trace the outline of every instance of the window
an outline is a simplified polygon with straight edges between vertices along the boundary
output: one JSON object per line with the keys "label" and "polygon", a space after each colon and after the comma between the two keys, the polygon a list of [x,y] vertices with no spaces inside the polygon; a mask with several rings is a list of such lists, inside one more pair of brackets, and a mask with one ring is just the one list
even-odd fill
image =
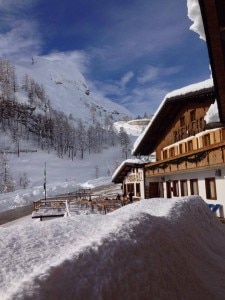
{"label": "window", "polygon": [[187,180],[182,180],[180,181],[181,191],[181,196],[187,196],[188,194]]}
{"label": "window", "polygon": [[180,127],[184,127],[185,125],[185,117],[183,115],[180,119]]}
{"label": "window", "polygon": [[190,182],[190,187],[191,195],[199,195],[198,183],[198,179],[191,179]]}
{"label": "window", "polygon": [[216,185],[215,178],[205,178],[206,195],[207,200],[208,199],[211,199],[216,200],[217,198],[216,189]]}
{"label": "window", "polygon": [[133,192],[134,194],[134,184],[127,184],[127,190],[128,194],[129,192]]}
{"label": "window", "polygon": [[173,196],[179,196],[179,190],[178,181],[176,180],[177,181],[173,181]]}
{"label": "window", "polygon": [[136,183],[136,196],[139,197],[140,197],[140,183]]}
{"label": "window", "polygon": [[203,145],[204,147],[210,145],[210,134],[207,134],[202,137],[203,139]]}
{"label": "window", "polygon": [[193,144],[192,140],[191,140],[187,142],[187,145],[188,151],[192,151],[193,149]]}
{"label": "window", "polygon": [[193,109],[190,113],[190,118],[191,122],[194,122],[196,119],[196,111],[194,110]]}

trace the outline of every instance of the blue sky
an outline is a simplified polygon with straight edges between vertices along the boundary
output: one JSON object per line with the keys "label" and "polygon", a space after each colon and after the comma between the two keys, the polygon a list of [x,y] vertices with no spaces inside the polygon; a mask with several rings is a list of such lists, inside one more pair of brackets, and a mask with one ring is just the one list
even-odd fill
{"label": "blue sky", "polygon": [[205,42],[200,39],[198,35],[189,29],[192,23],[187,16],[187,4],[185,0],[99,0],[0,0],[0,58],[7,58],[15,62],[22,58],[36,55],[61,57],[70,60],[77,65],[89,83],[90,90],[96,90],[106,97],[125,106],[136,115],[143,115],[144,113],[153,114],[164,97],[166,93],[178,88],[207,79],[210,75],[207,49]]}

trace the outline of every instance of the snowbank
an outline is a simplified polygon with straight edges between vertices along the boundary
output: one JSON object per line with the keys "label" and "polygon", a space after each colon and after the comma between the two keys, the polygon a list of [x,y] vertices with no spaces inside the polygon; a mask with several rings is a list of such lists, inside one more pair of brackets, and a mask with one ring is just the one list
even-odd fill
{"label": "snowbank", "polygon": [[224,299],[225,291],[224,281],[225,267],[225,228],[214,216],[200,197],[187,197],[172,199],[149,199],[128,205],[108,215],[82,215],[75,217],[4,228],[1,227],[1,240],[0,299],[74,299],[78,300],[101,299],[158,299],[188,300],[211,299]]}

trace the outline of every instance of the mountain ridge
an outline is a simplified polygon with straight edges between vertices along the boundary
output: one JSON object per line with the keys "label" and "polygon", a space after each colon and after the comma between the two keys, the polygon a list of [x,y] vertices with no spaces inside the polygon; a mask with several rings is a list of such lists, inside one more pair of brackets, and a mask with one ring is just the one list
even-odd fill
{"label": "mountain ridge", "polygon": [[36,56],[29,61],[25,61],[19,62],[15,65],[15,69],[18,80],[21,84],[25,75],[27,75],[39,84],[43,85],[47,95],[49,98],[53,107],[58,110],[64,112],[67,116],[71,115],[74,120],[81,118],[86,124],[94,123],[96,120],[103,124],[105,116],[111,116],[112,120],[116,121],[128,118],[133,117],[132,113],[122,106],[89,90],[86,80],[76,67],[76,66],[64,60],[56,60],[52,61],[45,58]]}

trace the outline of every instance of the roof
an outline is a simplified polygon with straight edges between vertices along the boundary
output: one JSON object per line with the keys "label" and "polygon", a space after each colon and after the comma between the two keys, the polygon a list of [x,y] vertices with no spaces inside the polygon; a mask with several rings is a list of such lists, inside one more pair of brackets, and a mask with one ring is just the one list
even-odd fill
{"label": "roof", "polygon": [[174,118],[183,109],[185,104],[187,105],[191,103],[205,103],[206,100],[211,100],[213,104],[215,99],[215,95],[212,78],[205,81],[185,87],[185,88],[174,91],[166,95],[153,118],[145,130],[136,141],[133,148],[132,154],[137,156],[138,155],[148,155],[155,151],[156,146],[161,140],[164,135],[166,130],[170,125]]}
{"label": "roof", "polygon": [[145,163],[142,160],[138,159],[130,159],[123,161],[118,168],[117,168],[112,176],[112,182],[117,183],[122,183],[125,176],[130,172],[132,168],[139,168],[143,167]]}

